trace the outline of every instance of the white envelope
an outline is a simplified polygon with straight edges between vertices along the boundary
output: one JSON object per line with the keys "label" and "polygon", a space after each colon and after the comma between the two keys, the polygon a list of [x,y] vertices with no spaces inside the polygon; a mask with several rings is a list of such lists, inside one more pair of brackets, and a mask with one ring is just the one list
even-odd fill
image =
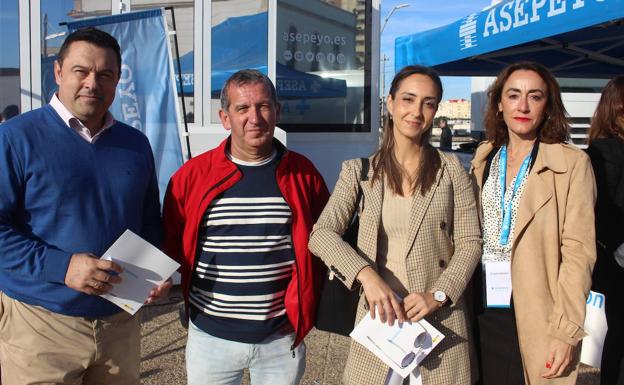
{"label": "white envelope", "polygon": [[177,270],[180,265],[158,249],[131,231],[127,229],[104,254],[101,259],[110,260],[120,265],[124,270],[120,275],[122,282],[114,285],[112,291],[101,296],[117,305],[130,314],[135,314],[143,305],[151,290],[165,281]]}

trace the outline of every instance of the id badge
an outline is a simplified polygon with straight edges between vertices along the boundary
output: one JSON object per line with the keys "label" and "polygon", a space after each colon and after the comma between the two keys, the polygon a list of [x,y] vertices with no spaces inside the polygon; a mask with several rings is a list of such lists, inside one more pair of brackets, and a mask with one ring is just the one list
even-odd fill
{"label": "id badge", "polygon": [[486,306],[489,308],[510,308],[510,302],[512,289],[510,261],[495,262],[493,261],[484,263],[485,277],[485,284]]}

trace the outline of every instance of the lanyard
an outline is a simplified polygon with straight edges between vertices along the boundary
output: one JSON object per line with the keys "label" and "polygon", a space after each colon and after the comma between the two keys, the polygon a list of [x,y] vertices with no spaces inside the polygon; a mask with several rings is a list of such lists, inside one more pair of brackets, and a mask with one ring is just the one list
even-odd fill
{"label": "lanyard", "polygon": [[501,149],[499,159],[499,181],[501,188],[501,207],[503,215],[503,219],[500,237],[499,240],[500,245],[507,245],[509,241],[509,236],[511,224],[511,218],[512,204],[514,197],[518,190],[528,170],[531,158],[531,152],[526,156],[518,172],[513,188],[512,194],[507,204],[505,204],[506,175],[507,157],[507,149],[505,144]]}

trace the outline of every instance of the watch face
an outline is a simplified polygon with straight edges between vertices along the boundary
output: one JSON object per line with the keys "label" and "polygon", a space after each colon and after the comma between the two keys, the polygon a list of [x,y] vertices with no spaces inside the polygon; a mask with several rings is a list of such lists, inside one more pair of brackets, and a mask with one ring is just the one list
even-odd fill
{"label": "watch face", "polygon": [[440,291],[436,291],[434,294],[434,299],[439,302],[444,302],[446,299],[446,295],[444,292]]}

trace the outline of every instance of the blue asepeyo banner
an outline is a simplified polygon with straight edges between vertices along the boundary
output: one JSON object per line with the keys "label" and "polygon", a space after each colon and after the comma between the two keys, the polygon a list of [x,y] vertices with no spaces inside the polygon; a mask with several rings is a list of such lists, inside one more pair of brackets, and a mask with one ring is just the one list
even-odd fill
{"label": "blue asepeyo banner", "polygon": [[122,56],[122,69],[115,99],[110,109],[115,118],[142,131],[148,137],[154,154],[159,185],[161,202],[168,182],[173,173],[182,165],[183,161],[179,132],[180,113],[178,109],[173,67],[169,42],[162,9],[145,11],[82,20],[66,23],[70,31],[86,27],[95,27],[112,35],[120,44]]}
{"label": "blue asepeyo banner", "polygon": [[395,68],[397,72],[406,65],[417,64],[433,66],[487,53],[560,34],[619,19],[624,17],[624,0],[506,0],[481,12],[471,14],[449,25],[418,33],[398,37],[395,41]]}

